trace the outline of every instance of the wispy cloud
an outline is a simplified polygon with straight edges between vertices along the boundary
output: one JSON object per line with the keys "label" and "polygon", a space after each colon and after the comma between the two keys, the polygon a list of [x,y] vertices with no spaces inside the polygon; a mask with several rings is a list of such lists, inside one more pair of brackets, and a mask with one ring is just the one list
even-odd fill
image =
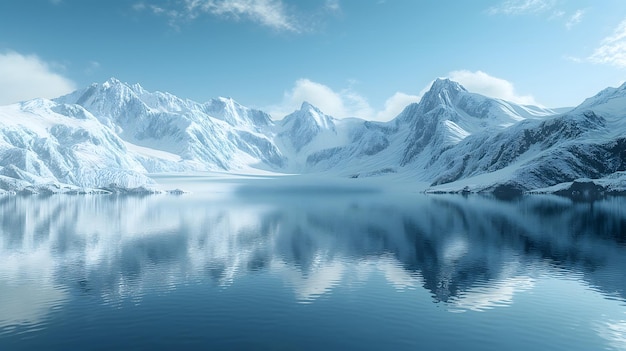
{"label": "wispy cloud", "polygon": [[236,20],[247,19],[265,26],[278,30],[291,31],[295,32],[299,31],[296,22],[287,11],[284,3],[279,0],[185,0],[186,10],[189,15],[194,16],[204,13],[230,18]]}
{"label": "wispy cloud", "polygon": [[586,60],[580,57],[569,55],[564,55],[563,58],[564,59],[571,62],[578,63],[582,63]]}
{"label": "wispy cloud", "polygon": [[585,14],[585,10],[581,10],[579,9],[569,18],[565,25],[568,30],[570,29],[581,22]]}
{"label": "wispy cloud", "polygon": [[545,12],[554,8],[557,3],[553,0],[508,0],[488,9],[488,13],[494,15],[498,14],[513,15],[535,14]]}
{"label": "wispy cloud", "polygon": [[487,13],[491,15],[505,15],[514,16],[529,15],[540,16],[550,21],[562,21],[568,30],[581,23],[586,13],[586,9],[579,9],[570,14],[562,9],[560,3],[556,0],[506,0],[498,5],[488,8]]}
{"label": "wispy cloud", "polygon": [[622,68],[626,68],[626,19],[624,19],[614,30],[613,34],[603,39],[599,47],[595,49],[592,55],[588,57],[588,60],[594,63],[603,64],[608,64]]}
{"label": "wispy cloud", "polygon": [[[283,0],[176,0],[159,6],[143,1],[135,3],[132,8],[137,11],[146,11],[168,18],[170,25],[178,29],[180,22],[191,21],[205,15],[236,21],[249,21],[280,32],[287,32],[298,33],[308,31],[307,24],[311,22],[306,15],[298,12],[294,4],[289,5]],[[318,17],[322,14],[326,15],[341,12],[340,0],[324,0],[315,13],[308,15],[312,17]]]}

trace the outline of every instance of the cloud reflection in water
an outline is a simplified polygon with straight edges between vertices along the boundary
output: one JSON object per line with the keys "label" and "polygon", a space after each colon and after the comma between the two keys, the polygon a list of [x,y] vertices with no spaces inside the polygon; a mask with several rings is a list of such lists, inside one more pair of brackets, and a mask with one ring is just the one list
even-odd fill
{"label": "cloud reflection in water", "polygon": [[537,274],[553,266],[579,272],[586,283],[623,299],[626,283],[622,267],[626,267],[625,214],[614,209],[622,203],[597,203],[591,211],[587,204],[572,205],[559,199],[534,197],[515,202],[502,202],[476,197],[385,196],[368,192],[362,195],[350,193],[327,199],[329,195],[306,198],[288,194],[273,200],[259,196],[214,200],[202,195],[130,197],[101,196],[5,197],[0,200],[0,256],[3,260],[0,270],[0,327],[23,323],[39,323],[52,306],[60,306],[76,291],[98,297],[111,304],[129,298],[140,304],[145,293],[170,291],[182,284],[208,280],[218,286],[228,287],[242,277],[260,272],[275,274],[292,290],[296,300],[311,303],[343,284],[360,284],[373,274],[381,274],[395,290],[425,288],[437,303],[445,303],[450,311],[479,311],[512,304],[517,293],[533,289]]}

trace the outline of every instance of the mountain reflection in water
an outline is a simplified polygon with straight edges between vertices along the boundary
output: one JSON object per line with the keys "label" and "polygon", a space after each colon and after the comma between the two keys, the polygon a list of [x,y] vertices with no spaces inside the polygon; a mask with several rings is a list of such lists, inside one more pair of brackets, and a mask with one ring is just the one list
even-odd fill
{"label": "mountain reflection in water", "polygon": [[[560,198],[533,196],[509,202],[503,202],[476,196],[394,196],[367,192],[363,194],[347,194],[315,196],[282,196],[270,201],[266,197],[244,196],[215,200],[206,195],[128,197],[100,196],[0,197],[0,337],[21,326],[41,324],[53,312],[87,295],[105,305],[122,306],[126,300],[138,303],[151,294],[167,294],[190,284],[209,281],[212,286],[226,288],[246,277],[264,273],[281,281],[298,303],[311,303],[331,293],[338,286],[364,286],[373,274],[378,274],[397,291],[426,289],[433,302],[452,312],[483,311],[513,304],[516,294],[534,289],[537,279],[548,272],[560,272],[582,282],[606,298],[623,302],[626,296],[626,200],[613,199],[592,203],[575,203]],[[626,321],[611,319],[597,323],[597,334],[614,344],[626,336]]]}

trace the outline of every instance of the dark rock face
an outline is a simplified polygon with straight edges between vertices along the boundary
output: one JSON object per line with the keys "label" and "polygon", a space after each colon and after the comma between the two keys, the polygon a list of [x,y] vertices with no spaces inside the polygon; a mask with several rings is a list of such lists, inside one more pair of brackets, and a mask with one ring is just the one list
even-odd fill
{"label": "dark rock face", "polygon": [[575,201],[593,201],[598,200],[606,196],[606,188],[591,181],[574,181],[570,187],[555,192],[556,195],[567,197]]}
{"label": "dark rock face", "polygon": [[510,200],[518,198],[522,196],[527,189],[520,185],[515,183],[509,182],[510,183],[499,184],[495,186],[491,189],[489,189],[494,196],[498,199],[506,200]]}

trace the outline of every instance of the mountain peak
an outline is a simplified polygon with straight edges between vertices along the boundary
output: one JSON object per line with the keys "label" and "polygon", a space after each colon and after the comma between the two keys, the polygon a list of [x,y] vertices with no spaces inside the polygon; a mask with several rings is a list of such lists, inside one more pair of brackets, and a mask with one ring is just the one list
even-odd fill
{"label": "mountain peak", "polygon": [[448,78],[437,78],[433,83],[430,89],[430,91],[439,91],[446,90],[452,92],[461,92],[459,91],[467,92],[467,91],[462,85],[455,81],[451,80]]}
{"label": "mountain peak", "polygon": [[624,83],[616,88],[610,87],[603,90],[594,96],[586,99],[582,104],[575,108],[576,110],[587,109],[593,109],[597,111],[608,112],[614,113],[615,112],[621,110],[626,103],[626,83]]}
{"label": "mountain peak", "polygon": [[237,109],[241,109],[244,107],[238,103],[230,97],[219,97],[215,98],[211,98],[205,105],[208,106],[211,111],[227,111],[225,110],[234,111]]}
{"label": "mountain peak", "polygon": [[236,104],[240,105],[231,97],[225,97],[221,96],[213,99],[211,100],[216,100],[221,102],[224,103],[232,104]]}
{"label": "mountain peak", "polygon": [[286,116],[281,122],[283,130],[280,135],[288,139],[296,152],[299,152],[302,148],[310,143],[321,133],[327,132],[336,133],[334,119],[320,111],[319,109],[308,102],[304,101],[299,109]]}
{"label": "mountain peak", "polygon": [[294,121],[298,121],[297,124],[309,125],[309,127],[317,129],[334,129],[334,118],[323,113],[320,109],[305,100],[299,109],[290,114],[283,119],[283,124],[288,124]]}
{"label": "mountain peak", "polygon": [[301,116],[305,116],[308,118],[313,120],[317,125],[321,127],[328,128],[330,124],[334,124],[332,123],[333,117],[329,116],[324,113],[317,107],[306,101],[304,101],[299,110],[295,112]]}
{"label": "mountain peak", "polygon": [[113,86],[123,85],[123,83],[116,78],[115,77],[111,77],[102,84],[103,87],[105,88],[109,88]]}
{"label": "mountain peak", "polygon": [[139,83],[131,84],[123,82],[114,77],[111,77],[103,83],[102,83],[101,87],[106,90],[109,89],[113,88],[120,89],[127,89],[131,90],[136,93],[141,94],[146,92],[142,86]]}
{"label": "mountain peak", "polygon": [[439,106],[452,106],[459,95],[463,93],[467,93],[466,89],[458,83],[447,78],[437,78],[432,84],[428,92],[425,93],[420,103],[424,111],[429,111]]}
{"label": "mountain peak", "polygon": [[146,93],[145,89],[138,83],[135,83],[131,85],[131,89],[135,91],[136,92],[142,93]]}
{"label": "mountain peak", "polygon": [[269,115],[262,111],[246,107],[237,102],[231,97],[218,97],[210,100],[204,104],[204,110],[212,116],[222,120],[234,126],[239,125],[251,125],[257,128],[270,125],[272,123]]}
{"label": "mountain peak", "polygon": [[302,111],[312,110],[316,112],[321,113],[321,112],[318,108],[307,101],[303,101],[299,110]]}

